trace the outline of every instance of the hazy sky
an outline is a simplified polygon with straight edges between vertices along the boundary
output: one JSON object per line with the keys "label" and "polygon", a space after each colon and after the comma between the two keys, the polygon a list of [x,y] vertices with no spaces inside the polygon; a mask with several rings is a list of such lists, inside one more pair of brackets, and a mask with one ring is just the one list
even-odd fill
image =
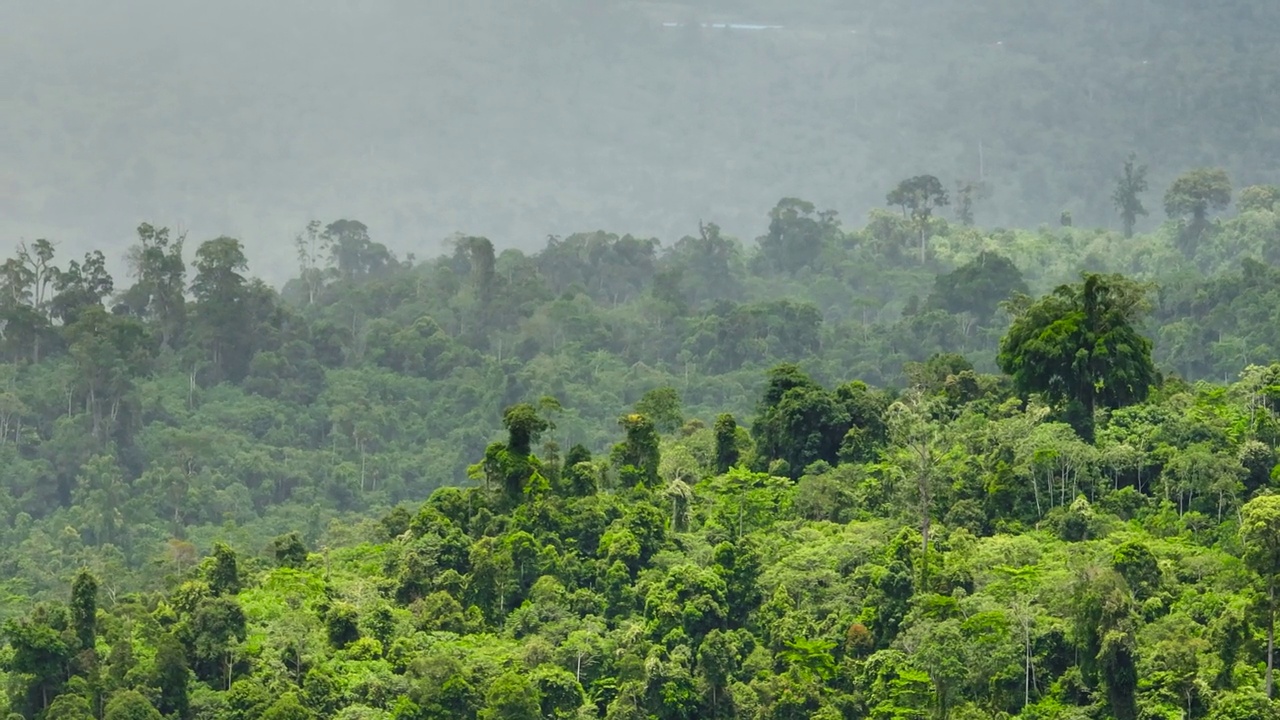
{"label": "hazy sky", "polygon": [[[498,245],[536,249],[548,234],[601,229],[677,239],[708,219],[747,241],[764,231],[768,209],[783,196],[805,197],[859,225],[898,179],[928,172],[947,182],[982,178],[992,190],[978,208],[979,223],[1039,224],[1071,209],[1079,222],[1112,223],[1109,180],[1131,148],[1151,160],[1154,186],[1192,163],[1221,165],[1266,180],[1277,160],[1275,134],[1255,132],[1269,112],[1268,79],[1232,67],[1252,46],[1183,6],[1154,14],[1141,3],[978,2],[831,0],[660,3],[617,0],[545,0],[529,4],[490,0],[286,0],[203,3],[153,0],[0,3],[0,242],[47,235],[71,250],[105,246],[118,257],[141,220],[189,230],[192,243],[225,233],[244,239],[257,271],[279,281],[293,271],[292,236],[310,220],[360,219],[394,251],[430,255],[453,232],[489,235]],[[1226,103],[1197,77],[1235,77],[1236,96],[1261,98],[1221,130],[1189,109]],[[705,22],[778,24],[765,32],[664,27]],[[1220,152],[1229,131],[1255,144]],[[1189,55],[1183,48],[1222,48],[1222,53]]]}

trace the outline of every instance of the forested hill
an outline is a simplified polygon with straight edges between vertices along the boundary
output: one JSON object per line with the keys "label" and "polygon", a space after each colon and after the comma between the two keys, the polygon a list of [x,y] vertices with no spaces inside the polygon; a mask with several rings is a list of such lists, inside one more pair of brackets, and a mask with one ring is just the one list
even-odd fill
{"label": "forested hill", "polygon": [[[754,411],[769,367],[793,361],[827,388],[856,380],[881,388],[909,386],[912,366],[944,352],[963,355],[980,372],[996,372],[997,341],[1009,326],[1004,301],[1078,280],[1080,270],[1121,274],[1146,284],[1138,328],[1154,341],[1155,364],[1168,376],[1233,383],[1245,367],[1280,358],[1277,188],[1255,185],[1233,192],[1225,172],[1202,168],[1161,189],[1171,218],[1156,233],[1132,235],[1059,225],[1035,230],[984,230],[970,224],[964,195],[947,194],[937,177],[917,176],[885,189],[889,204],[858,229],[804,200],[785,198],[768,211],[759,241],[747,246],[709,222],[675,242],[596,231],[551,239],[532,255],[473,236],[456,238],[451,252],[429,259],[398,258],[359,220],[313,222],[298,235],[296,277],[278,291],[250,275],[242,242],[225,236],[199,242],[150,223],[138,227],[126,277],[113,278],[102,251],[71,257],[50,241],[23,242],[0,268],[0,443],[6,492],[1,496],[3,586],[14,600],[59,588],[81,564],[102,568],[122,588],[142,587],[163,548],[206,547],[218,536],[254,548],[276,533],[296,529],[318,542],[333,517],[419,501],[437,486],[458,484],[500,431],[501,412],[514,403],[543,399],[556,409],[556,443],[602,452],[615,440],[617,415],[664,387],[680,396],[680,418],[709,421],[724,411],[745,419]],[[1115,169],[1117,194],[1130,217],[1157,205],[1139,162]]]}
{"label": "forested hill", "polygon": [[[0,148],[0,236],[61,237],[80,253],[113,237],[108,254],[117,255],[137,218],[163,216],[203,238],[223,231],[252,241],[252,257],[277,282],[297,218],[340,214],[361,218],[401,253],[463,230],[532,252],[545,232],[567,234],[584,226],[677,238],[700,219],[714,219],[734,235],[754,233],[760,210],[784,195],[806,197],[860,221],[899,176],[932,171],[951,189],[959,182],[987,183],[978,218],[991,225],[1034,226],[1068,210],[1083,224],[1110,222],[1108,179],[1129,150],[1150,159],[1153,182],[1163,186],[1188,166],[1222,165],[1244,184],[1280,181],[1276,64],[1270,60],[1280,7],[1264,0],[1193,2],[850,0],[627,2],[616,0],[546,0],[536,3],[426,1],[353,3],[336,0],[182,6],[154,0],[8,4],[0,9],[0,67],[0,109],[10,141]],[[759,31],[700,27],[705,22],[782,26]]]}
{"label": "forested hill", "polygon": [[[948,720],[1277,720],[1272,658],[1280,565],[1280,366],[1243,363],[1275,357],[1275,187],[1244,190],[1238,218],[1214,219],[1226,175],[1202,169],[1171,185],[1166,204],[1187,214],[1158,234],[1128,238],[1090,231],[982,232],[931,218],[936,178],[912,177],[889,193],[906,207],[851,233],[798,200],[782,201],[759,248],[746,252],[711,225],[659,255],[653,241],[597,234],[553,239],[533,257],[462,237],[454,253],[421,263],[397,261],[354,220],[312,225],[299,241],[303,272],[281,293],[248,278],[240,242],[227,236],[200,243],[186,264],[182,238],[149,224],[139,227],[132,285],[116,288],[99,255],[64,261],[48,243],[33,243],[4,265],[0,459],[5,487],[0,558],[5,586],[0,710],[13,720],[520,720],[551,719]],[[1037,287],[1106,256],[1141,276],[1088,271],[1042,295]],[[1159,368],[1148,333],[1186,341]],[[1217,374],[1235,362],[1230,383],[1188,382],[1171,369]],[[1241,270],[1218,261],[1243,247]]]}

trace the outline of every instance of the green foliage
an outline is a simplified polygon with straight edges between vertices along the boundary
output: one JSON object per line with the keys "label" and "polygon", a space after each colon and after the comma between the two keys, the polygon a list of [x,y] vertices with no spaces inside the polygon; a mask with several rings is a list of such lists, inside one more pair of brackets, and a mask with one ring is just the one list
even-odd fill
{"label": "green foliage", "polygon": [[1020,310],[1006,336],[1002,339],[999,360],[1001,368],[1012,376],[1015,385],[1021,393],[1040,393],[1063,409],[1082,436],[1091,437],[1096,408],[1117,408],[1143,400],[1158,379],[1151,357],[1151,342],[1140,334],[1134,325],[1142,306],[1142,289],[1121,278],[1088,274],[1080,285],[1058,287],[1053,293]]}
{"label": "green foliage", "polygon": [[1185,222],[1180,246],[1187,256],[1194,255],[1195,243],[1200,241],[1208,225],[1209,213],[1223,210],[1231,203],[1232,187],[1226,172],[1220,168],[1197,168],[1178,177],[1169,188],[1165,195],[1164,202],[1166,213],[1170,218]]}
{"label": "green foliage", "polygon": [[113,695],[106,705],[105,711],[103,716],[104,720],[159,720],[163,717],[151,703],[141,694],[133,690],[124,690]]}
{"label": "green foliage", "polygon": [[[108,714],[117,697],[122,713],[183,718],[336,717],[1129,717],[1267,715],[1254,691],[1268,687],[1274,612],[1276,443],[1280,440],[1280,366],[1247,365],[1280,350],[1274,215],[1266,188],[1254,188],[1241,215],[1220,221],[1184,261],[1174,228],[1132,238],[1086,229],[988,232],[938,218],[945,194],[924,176],[902,188],[903,218],[882,211],[853,231],[801,200],[780,203],[760,249],[744,249],[709,224],[667,253],[653,240],[597,232],[553,240],[532,257],[467,236],[442,258],[401,263],[352,219],[308,227],[303,275],[278,295],[248,276],[239,242],[223,237],[200,246],[188,298],[180,245],[154,226],[140,233],[138,286],[112,300],[94,259],[60,269],[52,243],[32,244],[0,269],[0,457],[8,472],[0,503],[6,709],[27,718]],[[1094,271],[1034,302],[1028,297],[1088,267],[1127,268],[1136,280]],[[904,255],[924,228],[931,253],[924,264]],[[1014,318],[1002,342],[1001,306]]]}

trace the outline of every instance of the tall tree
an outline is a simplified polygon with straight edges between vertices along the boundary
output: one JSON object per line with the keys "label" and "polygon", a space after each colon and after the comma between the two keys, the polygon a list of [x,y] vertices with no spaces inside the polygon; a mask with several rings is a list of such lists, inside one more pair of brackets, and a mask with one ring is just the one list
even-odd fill
{"label": "tall tree", "polygon": [[73,628],[81,650],[91,650],[95,647],[98,582],[94,575],[83,568],[76,576],[72,584],[70,608]]}
{"label": "tall tree", "polygon": [[66,332],[70,354],[77,368],[77,377],[85,408],[92,418],[94,437],[100,437],[119,417],[125,400],[134,388],[133,380],[148,372],[151,355],[150,340],[144,327],[136,319],[109,315],[102,306],[89,306],[78,315],[76,323],[68,328]]}
{"label": "tall tree", "polygon": [[124,295],[124,304],[130,311],[153,322],[159,331],[160,342],[163,347],[173,347],[185,324],[185,286],[186,266],[182,256],[185,234],[171,239],[169,228],[157,228],[144,222],[137,230],[139,242],[129,250],[128,263],[137,283]]}
{"label": "tall tree", "polygon": [[972,227],[975,223],[974,205],[978,201],[987,198],[990,191],[989,185],[985,181],[977,180],[962,180],[957,182],[955,195],[956,201],[955,208],[956,218],[963,226]]}
{"label": "tall tree", "polygon": [[1264,588],[1267,611],[1267,652],[1266,689],[1267,696],[1272,698],[1274,686],[1275,617],[1277,606],[1277,582],[1280,578],[1280,495],[1264,495],[1249,501],[1241,510],[1241,540],[1244,547],[1244,559],[1249,568],[1257,574]]}
{"label": "tall tree", "polygon": [[367,226],[358,221],[342,219],[326,225],[321,237],[322,244],[328,247],[330,252],[330,261],[342,279],[351,280],[369,275],[377,275],[389,269],[395,260],[385,246],[371,240]]}
{"label": "tall tree", "polygon": [[758,239],[760,252],[759,261],[765,265],[765,269],[788,274],[793,274],[812,264],[817,258],[828,238],[838,231],[839,223],[833,211],[815,212],[815,207],[812,203],[795,198],[783,198],[769,213],[770,222],[768,234]]}
{"label": "tall tree", "polygon": [[947,192],[939,179],[931,175],[920,175],[901,181],[885,198],[890,205],[902,207],[903,215],[911,218],[916,227],[919,243],[919,258],[921,263],[926,261],[927,240],[930,222],[935,208],[948,206],[950,202]]}
{"label": "tall tree", "polygon": [[1131,153],[1126,160],[1112,196],[1113,203],[1121,217],[1124,235],[1127,239],[1132,237],[1137,218],[1149,215],[1142,202],[1141,195],[1148,190],[1147,175],[1148,167],[1144,164],[1138,165],[1136,153]]}
{"label": "tall tree", "polygon": [[1164,202],[1166,213],[1172,219],[1178,219],[1185,222],[1180,238],[1180,247],[1187,257],[1194,255],[1195,246],[1208,226],[1209,212],[1224,210],[1230,204],[1232,196],[1232,185],[1225,171],[1220,168],[1197,168],[1189,171],[1178,177],[1166,192]]}
{"label": "tall tree", "polygon": [[323,266],[331,249],[332,238],[321,230],[321,222],[313,220],[308,223],[303,232],[296,236],[294,241],[299,261],[300,277],[306,289],[308,305],[314,304],[323,285],[327,274]]}
{"label": "tall tree", "polygon": [[247,373],[254,329],[251,318],[244,272],[249,268],[240,240],[224,236],[202,243],[196,253],[194,263],[196,274],[191,284],[191,289],[196,301],[192,326],[194,338],[205,350],[215,372],[215,381],[225,378],[238,380]]}
{"label": "tall tree", "polygon": [[713,430],[715,441],[715,465],[714,469],[717,474],[723,474],[738,464],[740,454],[737,444],[737,424],[732,414],[724,413],[717,417]]}
{"label": "tall tree", "polygon": [[1069,421],[1084,438],[1092,439],[1094,410],[1099,406],[1114,408],[1142,401],[1159,378],[1151,358],[1151,341],[1138,333],[1135,323],[1146,308],[1144,287],[1117,275],[1085,274],[1081,284],[1064,285],[1039,300],[1020,308],[1013,308],[1015,320],[1001,341],[998,362],[1002,370],[1012,376],[1016,388],[1023,394],[1039,393],[1065,410]]}
{"label": "tall tree", "polygon": [[928,588],[929,546],[936,467],[941,450],[941,427],[933,417],[933,400],[918,389],[914,389],[889,408],[888,421],[890,435],[894,441],[892,458],[909,478],[914,486],[921,532],[922,546],[920,588]]}
{"label": "tall tree", "polygon": [[73,324],[78,318],[79,314],[84,308],[101,304],[114,291],[114,280],[107,270],[105,257],[100,250],[85,254],[83,265],[72,259],[65,271],[59,273],[54,283],[55,294],[50,302],[50,314],[65,325]]}

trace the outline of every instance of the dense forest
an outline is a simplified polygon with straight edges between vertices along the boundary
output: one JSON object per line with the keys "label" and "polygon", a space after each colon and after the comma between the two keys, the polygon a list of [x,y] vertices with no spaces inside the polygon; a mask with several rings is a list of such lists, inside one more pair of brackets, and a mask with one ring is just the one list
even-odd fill
{"label": "dense forest", "polygon": [[[1115,222],[1104,177],[1130,149],[1149,159],[1153,182],[1164,187],[1189,166],[1222,165],[1242,185],[1280,182],[1280,137],[1270,120],[1280,113],[1280,68],[1269,59],[1280,6],[1266,0],[1196,1],[922,0],[544,0],[514,8],[506,2],[289,0],[176,5],[162,0],[68,1],[0,5],[0,66],[22,69],[0,74],[0,112],[9,141],[0,146],[0,232],[6,237],[60,237],[79,254],[96,247],[117,254],[138,219],[162,217],[204,239],[223,232],[251,241],[250,257],[272,282],[282,282],[297,219],[344,213],[378,229],[382,243],[403,254],[461,229],[533,252],[545,232],[566,235],[585,226],[677,239],[704,217],[742,238],[756,231],[760,211],[781,197],[798,196],[861,219],[900,175],[931,171],[953,190],[958,182],[981,186],[978,219],[989,225],[1033,227],[1068,211],[1089,227]],[[700,27],[704,23],[755,23],[782,26],[761,32]]]}
{"label": "dense forest", "polygon": [[[1136,156],[1116,163],[1109,187],[1121,232],[1076,228],[1069,213],[1039,230],[982,229],[974,224],[974,196],[924,174],[893,184],[860,229],[807,201],[786,197],[767,212],[765,232],[748,245],[707,221],[676,242],[597,231],[555,237],[533,255],[464,235],[438,258],[397,257],[359,220],[313,221],[296,235],[296,276],[279,290],[250,275],[243,243],[226,235],[198,243],[153,223],[139,225],[122,280],[102,250],[67,258],[51,240],[24,241],[0,268],[0,560],[4,646],[0,656],[9,714],[25,718],[875,718],[1276,718],[1270,664],[1280,558],[1280,506],[1274,494],[1280,421],[1280,219],[1276,186],[1234,187],[1223,169],[1190,169],[1153,196],[1145,165]],[[1167,217],[1154,233],[1134,231],[1149,213]]]}

